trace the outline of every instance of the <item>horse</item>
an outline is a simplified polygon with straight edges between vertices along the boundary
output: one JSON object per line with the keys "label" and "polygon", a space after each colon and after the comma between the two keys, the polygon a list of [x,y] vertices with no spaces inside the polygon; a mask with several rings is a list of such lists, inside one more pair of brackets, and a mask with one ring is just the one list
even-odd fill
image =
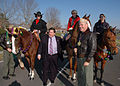
{"label": "horse", "polygon": [[[76,79],[76,75],[77,63],[77,52],[74,51],[74,49],[76,46],[76,44],[79,32],[80,32],[79,27],[79,22],[77,22],[74,27],[72,33],[71,37],[68,41],[66,45],[66,50],[67,52],[70,65],[69,79],[77,80]],[[73,55],[75,57],[74,70],[73,79],[72,76],[72,59]],[[85,15],[83,18],[87,20],[89,24],[90,26],[91,24],[89,19],[90,15],[88,16]]]}
{"label": "horse", "polygon": [[39,42],[35,35],[34,33],[33,35],[33,33],[21,28],[19,29],[20,28],[16,28],[15,32],[16,30],[16,33],[18,33],[17,39],[16,37],[14,42],[15,44],[15,53],[17,53],[21,51],[22,51],[22,52],[25,56],[26,60],[27,59],[29,66],[29,72],[28,76],[30,76],[30,80],[33,80],[34,78],[34,71],[35,59],[37,52],[39,44]]}
{"label": "horse", "polygon": [[101,62],[101,69],[100,84],[103,85],[104,85],[103,80],[103,75],[105,64],[109,58],[111,54],[114,55],[116,55],[118,53],[118,49],[116,45],[116,39],[115,28],[117,27],[111,28],[110,27],[107,29],[105,29],[103,35],[101,39],[101,44],[97,45],[97,50],[94,56],[95,72],[94,70],[95,73],[94,78],[94,82],[96,82],[97,77],[98,63],[99,62]]}
{"label": "horse", "polygon": [[[13,42],[16,36],[16,33],[15,35],[14,31],[16,27],[10,27],[12,28],[7,27],[6,29],[5,27],[5,31],[6,31],[11,34],[9,34],[10,38],[10,39],[12,43],[12,50],[13,56],[17,57],[17,59],[19,63],[20,68],[23,69],[24,69],[24,64],[21,59],[20,54],[19,52],[17,55],[14,55],[13,46],[14,43]],[[11,29],[11,30],[10,31],[10,29]]]}

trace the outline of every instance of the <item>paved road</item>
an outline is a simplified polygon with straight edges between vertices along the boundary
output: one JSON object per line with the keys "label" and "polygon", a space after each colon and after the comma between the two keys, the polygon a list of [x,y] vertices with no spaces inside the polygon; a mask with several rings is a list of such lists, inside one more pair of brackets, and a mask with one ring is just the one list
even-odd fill
{"label": "paved road", "polygon": [[[0,86],[42,86],[41,73],[41,66],[37,65],[35,67],[36,71],[35,69],[35,79],[33,80],[29,80],[28,75],[27,69],[21,70],[18,65],[18,68],[17,66],[15,72],[16,76],[14,77],[9,77],[12,79],[8,80],[3,80],[1,74],[2,76],[2,70],[3,62],[1,62],[0,65]],[[113,61],[109,61],[107,62],[105,67],[104,78],[105,86],[120,86],[120,51],[119,54],[115,56],[114,55],[114,59]],[[63,63],[59,62],[61,64],[58,66],[62,66],[60,67],[65,68],[60,75],[60,73],[59,73],[56,79],[54,84],[50,85],[53,86],[77,86],[77,81],[75,82],[71,81],[73,80],[68,80],[67,77],[69,73],[68,74],[69,70],[69,66],[68,66],[69,64],[67,59],[65,59],[65,61]],[[97,83],[94,83],[94,86],[101,86]],[[36,61],[36,63],[41,64],[41,62]],[[25,63],[27,62],[23,59],[25,62]]]}

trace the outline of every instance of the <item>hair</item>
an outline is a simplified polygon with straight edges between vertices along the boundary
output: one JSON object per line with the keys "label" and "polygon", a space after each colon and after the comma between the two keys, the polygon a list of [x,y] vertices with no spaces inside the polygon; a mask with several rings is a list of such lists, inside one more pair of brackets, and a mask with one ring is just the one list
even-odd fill
{"label": "hair", "polygon": [[55,28],[52,27],[48,29],[50,30],[48,31],[53,30],[55,34],[56,31]]}
{"label": "hair", "polygon": [[88,21],[85,19],[81,18],[80,21],[80,22],[88,24]]}
{"label": "hair", "polygon": [[100,14],[99,18],[100,16],[104,16],[105,18],[105,15],[104,14]]}
{"label": "hair", "polygon": [[77,14],[77,10],[72,10],[71,13],[72,15],[73,12]]}

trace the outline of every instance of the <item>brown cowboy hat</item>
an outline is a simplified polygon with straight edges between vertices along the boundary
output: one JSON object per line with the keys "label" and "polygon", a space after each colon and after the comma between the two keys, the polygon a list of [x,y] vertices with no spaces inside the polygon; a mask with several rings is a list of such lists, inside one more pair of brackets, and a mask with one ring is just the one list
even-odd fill
{"label": "brown cowboy hat", "polygon": [[42,15],[40,11],[36,12],[38,13],[34,13],[35,17],[40,16],[42,17],[43,13]]}

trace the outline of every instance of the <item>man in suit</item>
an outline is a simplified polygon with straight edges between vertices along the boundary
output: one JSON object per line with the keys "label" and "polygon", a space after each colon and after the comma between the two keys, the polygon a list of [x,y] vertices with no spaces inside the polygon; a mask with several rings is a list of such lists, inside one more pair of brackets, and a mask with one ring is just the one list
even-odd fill
{"label": "man in suit", "polygon": [[[58,57],[62,58],[62,53],[61,42],[61,38],[57,36],[55,36],[55,30],[54,28],[50,28],[49,31],[49,35],[45,35],[42,37],[40,45],[38,51],[38,57],[39,61],[42,56],[43,60],[43,85],[46,86],[47,84],[47,79],[48,81],[48,77],[51,82],[52,83],[54,83],[54,81],[56,77],[58,72],[58,68],[57,61]],[[49,73],[50,71],[50,75],[48,75]]]}

